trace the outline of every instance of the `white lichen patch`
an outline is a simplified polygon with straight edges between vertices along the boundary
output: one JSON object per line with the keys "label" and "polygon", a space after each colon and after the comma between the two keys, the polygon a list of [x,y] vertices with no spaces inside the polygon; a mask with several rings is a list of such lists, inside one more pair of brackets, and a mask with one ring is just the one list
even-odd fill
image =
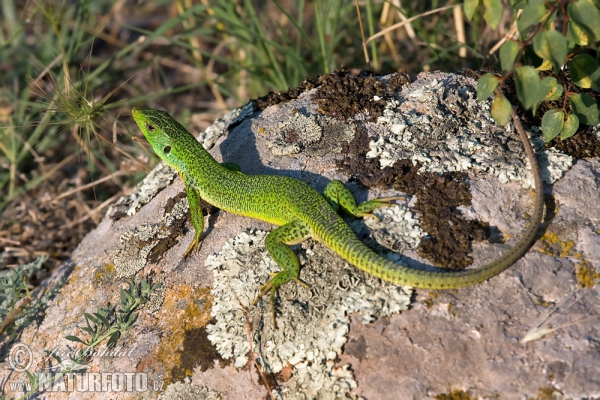
{"label": "white lichen patch", "polygon": [[[471,169],[478,171],[484,171],[498,177],[501,182],[515,181],[522,182],[524,187],[533,187],[533,180],[526,156],[519,138],[511,124],[503,128],[495,124],[490,115],[488,102],[477,102],[475,88],[471,81],[463,77],[456,77],[454,82],[450,84],[436,80],[407,93],[403,93],[399,100],[389,100],[382,116],[378,118],[378,124],[388,127],[390,134],[372,141],[367,156],[371,158],[379,157],[382,169],[402,159],[410,159],[414,165],[421,163],[420,171],[441,173]],[[538,155],[538,159],[545,172],[544,179],[549,183],[555,183],[572,164],[572,157],[555,150],[546,150],[538,130],[530,133]]]}
{"label": "white lichen patch", "polygon": [[573,158],[565,154],[553,147],[547,148],[545,147],[545,143],[542,137],[541,129],[537,127],[533,127],[532,130],[536,134],[532,137],[530,136],[534,150],[537,154],[538,162],[543,166],[542,171],[546,182],[555,182],[563,176],[564,172],[571,168],[573,162]]}
{"label": "white lichen patch", "polygon": [[267,145],[273,154],[277,156],[295,154],[299,153],[302,149],[320,140],[323,133],[323,128],[318,124],[315,116],[306,116],[299,112],[291,115],[275,128],[268,137]]}
{"label": "white lichen patch", "polygon": [[355,126],[326,116],[316,115],[307,115],[297,112],[292,114],[281,122],[265,128],[267,140],[267,146],[275,156],[283,156],[301,153],[311,156],[323,156],[330,153],[342,153],[342,143],[352,140],[355,135]]}
{"label": "white lichen patch", "polygon": [[[254,106],[253,102],[249,102],[245,106],[236,108],[227,113],[222,117],[215,120],[211,126],[206,129],[206,131],[199,134],[197,140],[203,145],[205,149],[210,150],[216,142],[230,127],[230,126],[238,123],[249,117],[254,111]],[[194,122],[194,118],[192,116],[192,122]]]}
{"label": "white lichen patch", "polygon": [[[374,210],[373,214],[378,220],[371,218],[365,218],[364,223],[372,232],[375,239],[382,245],[396,252],[403,252],[409,249],[414,249],[419,245],[421,238],[427,236],[427,233],[421,229],[420,222],[408,208],[397,204],[390,207],[379,208]],[[362,220],[356,220],[352,223],[358,223]]]}
{"label": "white lichen patch", "polygon": [[271,314],[271,308],[268,294],[255,306],[251,306],[261,286],[268,281],[270,272],[277,272],[281,270],[270,257],[264,245],[264,239],[267,233],[262,231],[244,231],[226,243],[218,254],[208,257],[205,264],[213,273],[214,282],[212,292],[214,300],[211,312],[216,324],[207,326],[208,336],[223,358],[233,358],[235,367],[243,367],[248,362],[249,352],[245,313],[240,302],[249,309],[253,335],[253,350],[266,372],[280,372],[288,363],[295,367],[293,377],[283,386],[302,398],[343,398],[356,384],[350,371],[344,368],[334,370],[334,361],[341,353],[349,327],[349,313],[360,312],[364,323],[372,321],[376,314],[384,316],[400,312],[408,307],[410,300],[410,289],[383,282],[357,269],[344,261],[325,247],[311,240],[303,243],[299,256],[304,267],[299,277],[311,286],[309,290],[292,281],[279,288],[276,304],[278,329],[274,329]]}
{"label": "white lichen patch", "polygon": [[167,286],[163,285],[153,290],[150,294],[148,301],[146,305],[146,310],[148,314],[154,313],[161,309],[165,298],[166,287]]}
{"label": "white lichen patch", "polygon": [[338,154],[342,152],[342,143],[351,141],[355,137],[356,131],[355,125],[347,123],[331,117],[318,115],[317,119],[318,123],[323,127],[323,138],[318,142],[307,148],[307,154],[311,155],[322,156],[331,153],[336,153]]}
{"label": "white lichen patch", "polygon": [[155,197],[158,192],[170,184],[177,175],[175,171],[165,163],[161,162],[136,186],[130,195],[122,197],[109,207],[106,215],[110,215],[116,210],[121,209],[125,209],[125,214],[132,217],[141,207],[149,202]]}
{"label": "white lichen patch", "polygon": [[174,222],[184,218],[189,207],[187,199],[180,199],[174,206],[170,212],[166,213],[162,223],[157,223],[137,226],[131,230],[125,232],[120,236],[121,248],[116,254],[113,261],[118,278],[125,278],[133,276],[145,266],[147,262],[147,258],[153,248],[157,246],[161,240],[167,239],[170,235],[170,229],[168,229]]}
{"label": "white lichen patch", "polygon": [[190,378],[186,378],[182,381],[172,383],[168,385],[163,393],[159,395],[159,399],[166,400],[219,400],[223,398],[218,391],[211,390],[204,386],[193,385]]}

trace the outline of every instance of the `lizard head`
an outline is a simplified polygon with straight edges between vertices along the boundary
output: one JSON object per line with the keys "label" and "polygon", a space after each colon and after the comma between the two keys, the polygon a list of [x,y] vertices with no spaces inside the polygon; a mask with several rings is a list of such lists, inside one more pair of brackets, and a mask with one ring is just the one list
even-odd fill
{"label": "lizard head", "polygon": [[186,134],[191,136],[184,127],[172,118],[168,113],[159,110],[138,108],[132,108],[132,115],[138,126],[158,156],[168,164],[177,169],[178,160],[179,160],[178,154],[180,149],[186,140]]}

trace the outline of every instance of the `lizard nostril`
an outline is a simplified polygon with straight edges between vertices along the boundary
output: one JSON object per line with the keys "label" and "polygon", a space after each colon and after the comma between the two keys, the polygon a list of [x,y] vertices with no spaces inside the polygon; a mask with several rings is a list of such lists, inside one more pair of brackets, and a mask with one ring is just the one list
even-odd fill
{"label": "lizard nostril", "polygon": [[165,146],[163,150],[163,151],[165,154],[169,154],[171,150],[171,146]]}
{"label": "lizard nostril", "polygon": [[153,132],[155,131],[155,127],[151,124],[147,124],[146,126],[147,126],[148,131]]}

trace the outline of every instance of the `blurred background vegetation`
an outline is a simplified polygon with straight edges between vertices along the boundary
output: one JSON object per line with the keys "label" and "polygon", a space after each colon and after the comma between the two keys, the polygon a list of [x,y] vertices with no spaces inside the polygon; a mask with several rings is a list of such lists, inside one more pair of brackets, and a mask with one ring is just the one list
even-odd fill
{"label": "blurred background vegetation", "polygon": [[[456,71],[466,67],[475,69],[495,60],[489,56],[514,23],[513,11],[506,6],[497,29],[491,30],[480,15],[467,22],[458,1],[352,0],[184,0],[164,1],[122,0],[69,1],[65,0],[0,0],[0,248],[5,268],[28,262],[40,255],[47,255],[50,269],[67,259],[82,237],[100,221],[109,205],[132,188],[156,162],[145,144],[131,139],[140,136],[129,114],[132,106],[166,109],[195,132],[203,130],[226,111],[272,91],[283,91],[296,86],[307,76],[327,73],[340,66],[386,73],[406,71],[413,75],[426,70]],[[363,41],[378,34],[364,46]]]}

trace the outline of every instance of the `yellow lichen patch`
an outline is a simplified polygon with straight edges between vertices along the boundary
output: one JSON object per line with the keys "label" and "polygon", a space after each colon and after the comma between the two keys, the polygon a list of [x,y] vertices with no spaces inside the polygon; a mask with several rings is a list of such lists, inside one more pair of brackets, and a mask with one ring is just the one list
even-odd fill
{"label": "yellow lichen patch", "polygon": [[89,264],[79,265],[75,265],[72,270],[70,274],[69,273],[65,286],[70,286],[76,283],[80,280],[79,273],[81,269],[86,267],[90,264],[88,263]]}
{"label": "yellow lichen patch", "polygon": [[455,316],[456,316],[456,311],[454,309],[454,305],[452,303],[448,303],[447,309],[450,315]]}
{"label": "yellow lichen patch", "polygon": [[165,297],[163,309],[176,313],[175,318],[179,319],[179,325],[173,327],[173,331],[183,330],[187,331],[192,329],[206,326],[210,319],[210,308],[212,304],[212,297],[210,294],[210,288],[197,289],[187,285],[183,285],[178,288],[167,289],[165,293]]}
{"label": "yellow lichen patch", "polygon": [[589,288],[593,287],[600,276],[593,267],[589,261],[585,260],[581,253],[575,252],[574,247],[576,243],[572,240],[561,240],[556,232],[546,232],[539,241],[535,249],[541,253],[554,257],[558,257],[563,258],[567,257],[574,258],[580,261],[575,263],[575,275],[580,286],[584,288]]}
{"label": "yellow lichen patch", "polygon": [[551,301],[547,301],[543,299],[544,298],[540,296],[536,296],[537,304],[543,307],[547,307],[546,308],[553,306],[555,303]]}
{"label": "yellow lichen patch", "polygon": [[434,299],[435,299],[439,296],[439,292],[434,291],[430,291],[429,294],[429,298],[424,300],[423,302],[425,303],[428,309],[432,307],[434,303]]}
{"label": "yellow lichen patch", "polygon": [[556,232],[548,232],[543,236],[542,240],[546,240],[548,243],[553,244],[559,243],[561,241]]}
{"label": "yellow lichen patch", "polygon": [[540,239],[540,243],[542,246],[542,248],[537,248],[541,253],[549,255],[555,257],[559,257],[576,256],[572,250],[575,244],[573,240],[561,240],[556,232],[548,232]]}
{"label": "yellow lichen patch", "polygon": [[450,393],[438,394],[440,395],[433,396],[434,399],[439,400],[473,400],[477,398],[472,396],[471,396],[469,392],[461,390],[455,390]]}
{"label": "yellow lichen patch", "polygon": [[110,281],[115,275],[115,268],[114,264],[107,264],[103,266],[96,268],[93,276],[94,284],[97,285],[101,285]]}
{"label": "yellow lichen patch", "polygon": [[590,288],[594,286],[600,275],[591,264],[585,259],[582,263],[575,263],[577,280],[580,286],[584,288]]}
{"label": "yellow lichen patch", "polygon": [[553,387],[542,387],[539,390],[538,396],[533,399],[540,400],[551,400],[557,398],[562,398],[562,396],[558,397],[555,395],[560,395],[559,391]]}
{"label": "yellow lichen patch", "polygon": [[502,238],[504,241],[504,242],[511,239],[515,237],[515,234],[509,233],[504,233]]}
{"label": "yellow lichen patch", "polygon": [[569,255],[575,244],[574,241],[570,240],[563,243],[561,243],[562,249],[561,253],[561,257],[565,257]]}
{"label": "yellow lichen patch", "polygon": [[149,369],[160,370],[165,367],[170,368],[170,370],[163,371],[165,384],[174,382],[193,375],[194,369],[199,367],[203,370],[212,366],[214,358],[218,358],[218,354],[206,337],[205,327],[211,319],[210,312],[213,298],[210,294],[210,288],[196,289],[187,284],[182,286],[166,290],[165,297],[160,318],[162,325],[168,327],[161,339],[161,343],[154,353],[146,359],[141,361],[138,367],[140,371]]}
{"label": "yellow lichen patch", "polygon": [[434,304],[432,299],[429,298],[424,300],[424,303],[429,310],[433,305]]}

